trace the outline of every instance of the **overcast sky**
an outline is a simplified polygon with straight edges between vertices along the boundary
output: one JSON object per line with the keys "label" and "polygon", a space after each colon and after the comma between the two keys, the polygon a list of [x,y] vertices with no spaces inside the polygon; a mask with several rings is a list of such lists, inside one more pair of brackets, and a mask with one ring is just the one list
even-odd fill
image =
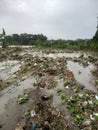
{"label": "overcast sky", "polygon": [[7,34],[19,33],[32,33],[36,34],[41,33],[45,35],[50,39],[58,39],[60,38],[65,39],[69,39],[88,38],[92,38],[95,33],[97,24],[98,8],[98,0],[0,0],[0,33],[2,32],[2,28],[5,28]]}

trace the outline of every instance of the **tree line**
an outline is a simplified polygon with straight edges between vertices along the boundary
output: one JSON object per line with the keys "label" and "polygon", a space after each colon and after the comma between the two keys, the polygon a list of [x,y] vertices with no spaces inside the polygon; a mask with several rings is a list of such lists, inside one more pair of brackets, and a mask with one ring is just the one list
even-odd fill
{"label": "tree line", "polygon": [[2,44],[2,47],[5,48],[8,46],[6,45],[33,45],[37,47],[47,47],[58,48],[62,49],[64,48],[76,50],[79,49],[83,50],[84,49],[97,49],[98,51],[98,27],[94,37],[91,39],[85,39],[69,40],[65,40],[61,39],[55,40],[48,40],[48,39],[45,35],[41,34],[26,34],[28,33],[18,34],[6,35],[6,33],[4,29],[2,30],[2,34],[0,35]]}
{"label": "tree line", "polygon": [[6,43],[8,43],[8,45],[34,45],[38,42],[41,41],[39,42],[46,41],[47,41],[47,37],[42,34],[31,34],[23,33],[25,34],[22,34],[18,35],[20,34],[7,35],[5,38]]}

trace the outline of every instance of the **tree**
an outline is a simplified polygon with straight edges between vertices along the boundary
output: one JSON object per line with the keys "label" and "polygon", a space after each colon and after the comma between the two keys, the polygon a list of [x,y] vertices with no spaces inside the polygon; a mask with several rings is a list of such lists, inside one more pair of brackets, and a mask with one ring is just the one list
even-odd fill
{"label": "tree", "polygon": [[97,30],[94,37],[92,38],[97,41],[98,41],[98,28]]}
{"label": "tree", "polygon": [[[94,37],[92,38],[96,41],[98,41],[98,20],[97,21],[97,30]],[[98,19],[98,17],[96,18]]]}
{"label": "tree", "polygon": [[0,38],[2,42],[2,48],[6,48],[7,46],[5,40],[6,33],[3,27],[2,31],[2,35],[1,33]]}

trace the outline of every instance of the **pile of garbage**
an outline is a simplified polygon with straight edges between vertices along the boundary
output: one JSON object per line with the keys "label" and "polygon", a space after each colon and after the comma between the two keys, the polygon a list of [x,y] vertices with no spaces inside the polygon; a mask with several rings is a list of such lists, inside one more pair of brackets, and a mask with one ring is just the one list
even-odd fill
{"label": "pile of garbage", "polygon": [[[23,118],[22,119],[17,125],[16,129],[14,130],[31,130],[29,129],[36,130],[34,129],[39,130],[54,130],[56,129],[67,130],[67,126],[68,127],[64,116],[62,112],[56,107],[52,106],[52,96],[46,93],[39,89],[34,89],[36,90],[33,90],[28,93],[29,97],[30,101],[31,99],[28,109],[25,110],[24,115],[22,115]],[[19,104],[19,105],[23,105],[20,102],[20,98],[18,98]],[[24,99],[22,98],[21,98],[22,100]]]}

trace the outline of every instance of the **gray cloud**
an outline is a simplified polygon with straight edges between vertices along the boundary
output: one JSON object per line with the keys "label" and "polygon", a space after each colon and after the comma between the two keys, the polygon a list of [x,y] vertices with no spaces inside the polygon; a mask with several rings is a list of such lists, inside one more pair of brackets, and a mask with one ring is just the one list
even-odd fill
{"label": "gray cloud", "polygon": [[23,32],[30,33],[42,33],[46,35],[50,38],[55,38],[53,39],[59,38],[68,39],[87,38],[92,38],[96,30],[96,18],[98,15],[98,0],[35,0],[15,0],[0,0],[0,32],[3,27],[5,28],[7,33],[9,34],[16,33],[25,33]]}

